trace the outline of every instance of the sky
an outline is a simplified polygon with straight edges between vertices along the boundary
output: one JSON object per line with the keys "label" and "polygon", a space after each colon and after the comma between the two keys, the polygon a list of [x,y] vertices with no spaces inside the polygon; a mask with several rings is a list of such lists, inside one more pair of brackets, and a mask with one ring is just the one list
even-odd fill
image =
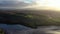
{"label": "sky", "polygon": [[10,9],[12,8],[15,9],[13,8],[23,9],[23,7],[30,6],[31,5],[33,1],[31,0],[0,0],[0,8],[7,8],[5,9],[10,8]]}
{"label": "sky", "polygon": [[60,0],[0,0],[0,8],[4,8],[9,9],[7,8],[12,9],[29,9],[27,8],[31,9],[44,10],[59,10],[60,12]]}

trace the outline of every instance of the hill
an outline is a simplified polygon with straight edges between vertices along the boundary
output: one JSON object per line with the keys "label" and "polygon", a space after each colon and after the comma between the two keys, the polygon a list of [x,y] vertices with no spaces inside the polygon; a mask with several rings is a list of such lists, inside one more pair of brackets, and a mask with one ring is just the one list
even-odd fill
{"label": "hill", "polygon": [[47,10],[0,10],[0,23],[7,24],[19,24],[30,27],[35,28],[38,26],[48,26],[53,25],[60,26],[60,12]]}

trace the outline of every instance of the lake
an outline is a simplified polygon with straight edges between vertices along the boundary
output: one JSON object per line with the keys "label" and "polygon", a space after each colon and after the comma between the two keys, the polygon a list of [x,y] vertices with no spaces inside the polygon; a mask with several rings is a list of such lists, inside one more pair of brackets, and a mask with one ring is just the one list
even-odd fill
{"label": "lake", "polygon": [[2,29],[6,30],[7,34],[60,34],[60,26],[40,26],[36,29],[34,29],[24,26],[18,24],[16,25],[10,25],[4,24],[0,24],[0,28],[4,28]]}

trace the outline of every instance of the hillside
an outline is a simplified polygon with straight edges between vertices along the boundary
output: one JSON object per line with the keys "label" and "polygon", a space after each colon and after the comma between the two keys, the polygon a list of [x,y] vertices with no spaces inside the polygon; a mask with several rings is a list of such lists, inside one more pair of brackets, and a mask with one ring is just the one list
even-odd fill
{"label": "hillside", "polygon": [[0,10],[0,23],[9,24],[19,24],[30,27],[35,28],[38,26],[44,26],[57,25],[58,26],[59,25],[60,27],[60,12],[53,11],[41,10]]}

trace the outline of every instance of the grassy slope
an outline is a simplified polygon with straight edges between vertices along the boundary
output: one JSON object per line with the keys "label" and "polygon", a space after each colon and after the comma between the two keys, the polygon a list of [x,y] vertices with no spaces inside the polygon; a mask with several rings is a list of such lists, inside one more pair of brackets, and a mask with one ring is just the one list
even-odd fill
{"label": "grassy slope", "polygon": [[[54,12],[51,13],[51,12],[42,12],[42,11],[41,12],[37,12],[37,11],[36,12],[33,12],[33,11],[29,12],[27,10],[26,12],[23,11],[23,12],[15,12],[15,11],[8,12],[7,10],[6,12],[2,12],[2,11],[0,12],[0,23],[6,23],[6,24],[21,24],[21,25],[24,25],[29,27],[36,28],[38,26],[60,25],[60,17],[59,17],[59,14],[57,13],[56,17],[53,16],[56,14],[56,12],[55,13]],[[49,16],[48,16],[48,13],[49,13]],[[40,14],[41,13],[41,14]],[[54,14],[53,13],[54,13]],[[58,16],[57,16],[58,15]],[[59,17],[59,18],[58,17]]]}

